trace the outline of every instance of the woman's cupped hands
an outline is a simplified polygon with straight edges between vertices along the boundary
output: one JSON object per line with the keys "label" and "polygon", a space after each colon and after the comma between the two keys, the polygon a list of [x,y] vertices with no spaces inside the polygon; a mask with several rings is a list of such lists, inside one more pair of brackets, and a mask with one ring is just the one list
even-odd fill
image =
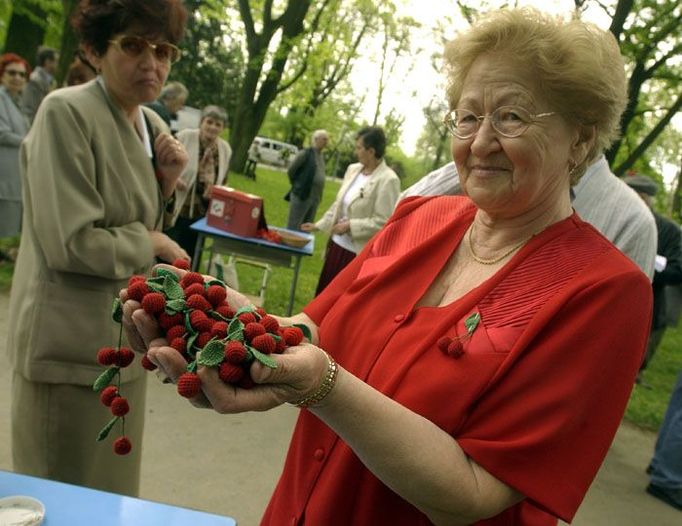
{"label": "woman's cupped hands", "polygon": [[[276,368],[270,368],[255,360],[251,365],[250,374],[255,384],[253,388],[245,389],[223,382],[215,368],[199,366],[196,371],[201,381],[201,392],[189,401],[196,407],[209,408],[224,414],[251,411],[264,411],[288,402],[301,399],[315,392],[326,372],[328,363],[325,352],[310,343],[304,342],[294,347],[288,347],[284,353],[269,355],[276,363]],[[187,363],[184,357],[166,341],[156,320],[141,308],[141,303],[128,298],[127,289],[123,289],[119,295],[123,305],[123,324],[130,346],[139,353],[146,353],[149,360],[158,367],[157,376],[165,383],[176,383],[179,377],[187,371]],[[228,302],[236,308],[248,305],[248,298],[226,286]],[[168,265],[158,265],[155,269],[162,268],[175,272],[180,278],[187,272]],[[207,281],[214,279],[205,275]]]}

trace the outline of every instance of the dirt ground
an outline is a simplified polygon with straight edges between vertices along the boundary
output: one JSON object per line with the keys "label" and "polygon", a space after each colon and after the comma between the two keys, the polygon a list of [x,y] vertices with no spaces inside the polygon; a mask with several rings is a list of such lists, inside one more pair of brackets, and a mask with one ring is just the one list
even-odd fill
{"label": "dirt ground", "polygon": [[[293,407],[283,407],[264,413],[221,416],[206,410],[194,409],[174,393],[172,386],[163,385],[151,376],[148,385],[147,413],[142,472],[142,498],[234,517],[240,526],[257,525],[279,475],[297,412]],[[598,475],[573,522],[576,526],[679,526],[682,522],[682,513],[662,503],[645,493],[647,478],[644,471],[653,449],[655,435],[624,422]],[[0,469],[11,470],[9,423],[10,376],[5,349],[7,329],[8,296],[0,293]],[[188,474],[193,474],[192,479],[201,483],[188,484]]]}

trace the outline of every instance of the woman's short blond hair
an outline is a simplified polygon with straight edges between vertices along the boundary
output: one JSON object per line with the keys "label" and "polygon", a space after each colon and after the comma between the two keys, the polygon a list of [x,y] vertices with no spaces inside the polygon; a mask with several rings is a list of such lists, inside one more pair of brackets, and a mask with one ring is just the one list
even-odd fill
{"label": "woman's short blond hair", "polygon": [[477,58],[488,53],[508,56],[510,61],[527,68],[552,106],[551,110],[559,113],[570,122],[585,126],[594,126],[596,131],[594,144],[585,161],[575,168],[574,175],[581,176],[587,165],[611,145],[620,135],[620,119],[627,102],[627,83],[623,58],[615,38],[611,33],[578,19],[565,20],[530,8],[496,10],[490,13],[446,45],[445,64],[447,75],[447,97],[450,108],[454,109],[458,103],[466,76]]}

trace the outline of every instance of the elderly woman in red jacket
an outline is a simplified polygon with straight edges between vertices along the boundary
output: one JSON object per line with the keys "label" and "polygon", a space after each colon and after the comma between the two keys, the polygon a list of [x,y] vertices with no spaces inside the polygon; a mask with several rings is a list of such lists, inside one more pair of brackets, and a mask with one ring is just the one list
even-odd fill
{"label": "elderly woman in red jacket", "polygon": [[[627,96],[624,65],[614,36],[578,20],[562,21],[532,10],[499,10],[456,38],[446,52],[449,110],[444,122],[452,134],[452,152],[466,197],[411,198],[402,202],[386,225],[316,299],[288,322],[306,323],[311,332],[311,341],[274,356],[275,370],[254,362],[250,370],[256,386],[249,390],[224,385],[213,368],[199,368],[203,391],[192,402],[208,404],[221,413],[263,410],[288,402],[302,408],[282,475],[261,524],[360,525],[478,524],[483,525],[550,525],[571,520],[605,456],[624,411],[646,343],[651,307],[651,289],[646,275],[571,209],[570,187],[584,172],[586,163],[614,140]],[[158,334],[155,324],[132,302],[126,302],[126,322],[134,338],[142,336],[152,360],[174,380],[185,369],[184,361]],[[246,300],[231,290],[228,297],[237,307]]]}

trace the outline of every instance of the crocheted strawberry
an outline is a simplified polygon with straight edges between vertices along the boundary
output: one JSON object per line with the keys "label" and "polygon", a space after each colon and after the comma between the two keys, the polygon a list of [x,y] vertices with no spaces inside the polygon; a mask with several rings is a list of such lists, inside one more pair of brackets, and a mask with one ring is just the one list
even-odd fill
{"label": "crocheted strawberry", "polygon": [[238,316],[238,319],[245,325],[249,324],[250,323],[257,322],[257,320],[254,314],[249,312],[244,312]]}
{"label": "crocheted strawberry", "polygon": [[246,349],[242,343],[238,341],[229,341],[225,346],[224,355],[227,362],[234,364],[239,364],[243,362],[246,357],[247,353]]}
{"label": "crocheted strawberry", "polygon": [[126,415],[129,411],[129,406],[128,402],[126,398],[119,396],[115,396],[111,402],[110,409],[111,407],[111,413],[115,416],[122,417]]}
{"label": "crocheted strawberry", "polygon": [[98,350],[97,355],[97,360],[99,364],[106,366],[112,365],[116,362],[117,356],[117,352],[115,348],[109,347],[103,347]]}
{"label": "crocheted strawberry", "polygon": [[189,317],[190,321],[190,325],[197,331],[202,332],[209,332],[212,328],[214,321],[207,316],[205,312],[199,310],[197,311],[192,311]]}
{"label": "crocheted strawberry", "polygon": [[113,446],[114,452],[118,455],[125,455],[129,454],[132,449],[132,444],[129,438],[124,436],[118,438],[114,441]]}
{"label": "crocheted strawberry", "polygon": [[223,339],[227,337],[228,326],[227,322],[223,321],[216,321],[213,325],[211,331],[211,335],[219,339]]}
{"label": "crocheted strawberry", "polygon": [[118,396],[118,387],[111,385],[104,388],[100,393],[100,400],[105,407],[110,407],[114,398]]}
{"label": "crocheted strawberry", "polygon": [[220,363],[219,372],[219,376],[222,381],[226,383],[233,384],[237,383],[243,379],[247,373],[243,368],[238,365],[232,363],[226,362]]}
{"label": "crocheted strawberry", "polygon": [[208,300],[213,307],[217,307],[222,304],[223,301],[225,301],[227,294],[226,290],[224,287],[217,285],[210,285],[206,292],[206,296]]}
{"label": "crocheted strawberry", "polygon": [[121,347],[118,351],[116,358],[116,363],[119,367],[124,368],[130,365],[133,361],[135,356],[133,351],[130,349],[125,347]]}
{"label": "crocheted strawberry", "polygon": [[203,285],[204,279],[202,275],[196,272],[189,272],[183,276],[180,280],[180,284],[183,289],[194,283],[198,283]]}
{"label": "crocheted strawberry", "polygon": [[166,332],[166,340],[170,342],[174,339],[179,337],[183,337],[187,333],[187,329],[184,324],[180,325],[176,325],[170,328]]}
{"label": "crocheted strawberry", "polygon": [[221,304],[223,305],[218,306],[215,310],[219,315],[227,319],[231,319],[234,318],[235,314],[235,310],[230,307],[230,306],[226,304]]}
{"label": "crocheted strawberry", "polygon": [[186,372],[181,375],[178,379],[177,386],[177,390],[180,395],[186,398],[192,398],[198,395],[201,390],[201,381],[196,373]]}
{"label": "crocheted strawberry", "polygon": [[300,344],[304,336],[302,330],[298,327],[287,327],[282,330],[282,335],[288,346],[296,346]]}
{"label": "crocheted strawberry", "polygon": [[161,312],[158,316],[157,320],[161,328],[165,331],[176,325],[184,324],[184,316],[178,312],[173,314],[169,314],[165,312]]}
{"label": "crocheted strawberry", "polygon": [[144,310],[151,315],[159,314],[165,309],[166,299],[162,293],[156,292],[150,292],[142,298],[141,305]]}
{"label": "crocheted strawberry", "polygon": [[203,283],[192,283],[184,289],[184,295],[186,299],[193,295],[198,294],[204,297],[206,296],[206,290],[204,287]]}
{"label": "crocheted strawberry", "polygon": [[139,280],[129,283],[127,290],[128,298],[136,301],[141,302],[144,297],[149,294],[150,290],[147,284],[144,280]]}
{"label": "crocheted strawberry", "polygon": [[202,295],[198,294],[194,294],[187,298],[186,303],[187,308],[206,312],[212,309],[211,303]]}
{"label": "crocheted strawberry", "polygon": [[261,352],[265,354],[271,354],[275,352],[276,348],[276,344],[275,340],[271,335],[266,333],[255,336],[251,341],[251,345],[256,349]]}
{"label": "crocheted strawberry", "polygon": [[187,259],[179,258],[177,259],[176,259],[172,262],[172,266],[184,270],[190,270],[190,263]]}
{"label": "crocheted strawberry", "polygon": [[265,334],[266,330],[264,326],[257,322],[249,322],[244,327],[244,334],[247,340],[253,340],[257,336]]}
{"label": "crocheted strawberry", "polygon": [[156,369],[157,369],[157,367],[148,357],[146,353],[145,353],[141,359],[141,363],[142,367],[148,371],[152,371]]}
{"label": "crocheted strawberry", "polygon": [[279,328],[279,324],[275,318],[269,315],[266,315],[260,318],[260,324],[263,325],[268,333],[277,334]]}

